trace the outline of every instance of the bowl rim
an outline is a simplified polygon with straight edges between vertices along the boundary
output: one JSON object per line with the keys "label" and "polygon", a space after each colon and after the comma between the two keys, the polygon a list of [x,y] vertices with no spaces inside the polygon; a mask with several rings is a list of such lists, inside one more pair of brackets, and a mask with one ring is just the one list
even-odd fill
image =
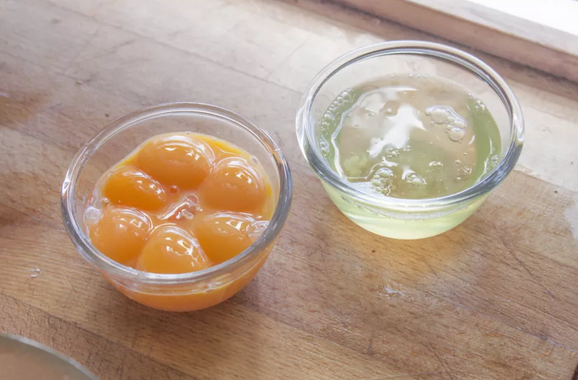
{"label": "bowl rim", "polygon": [[[81,255],[99,270],[116,280],[130,280],[145,284],[156,285],[167,285],[188,284],[230,273],[252,259],[274,242],[287,220],[291,204],[293,188],[289,165],[279,147],[267,132],[242,115],[222,107],[203,103],[185,102],[174,102],[148,107],[121,117],[110,123],[90,138],[79,150],[73,159],[66,173],[61,190],[61,212],[66,229],[72,241]],[[200,115],[231,123],[247,131],[266,149],[273,160],[279,176],[279,195],[275,211],[266,229],[252,245],[233,258],[212,267],[198,271],[180,274],[158,274],[141,271],[118,263],[108,257],[95,248],[79,223],[79,219],[83,215],[77,215],[75,206],[76,186],[81,172],[93,154],[101,146],[120,132],[147,120],[185,114]]]}
{"label": "bowl rim", "polygon": [[[368,205],[389,209],[403,209],[407,211],[425,211],[463,203],[489,192],[505,179],[515,165],[520,155],[525,137],[524,122],[521,108],[515,95],[504,79],[486,63],[472,55],[461,50],[443,44],[425,41],[411,40],[400,40],[377,43],[354,50],[338,58],[322,69],[310,83],[302,98],[296,117],[296,131],[302,152],[316,174],[324,181],[353,199]],[[373,195],[358,190],[332,170],[315,142],[315,122],[311,115],[311,110],[317,95],[325,83],[345,67],[367,59],[394,54],[417,55],[426,56],[459,65],[486,82],[497,94],[506,108],[510,121],[510,143],[506,152],[496,167],[484,178],[470,187],[459,192],[440,197],[419,199],[406,199]]]}
{"label": "bowl rim", "polygon": [[95,375],[71,357],[68,357],[56,350],[52,348],[31,339],[21,336],[4,333],[0,333],[0,340],[4,339],[17,345],[25,346],[49,355],[52,357],[57,359],[78,371],[89,380],[100,380]]}

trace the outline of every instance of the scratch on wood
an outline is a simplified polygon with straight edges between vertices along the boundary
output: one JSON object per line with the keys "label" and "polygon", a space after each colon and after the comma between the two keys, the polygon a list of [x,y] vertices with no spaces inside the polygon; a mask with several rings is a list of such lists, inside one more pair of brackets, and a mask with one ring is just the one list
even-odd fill
{"label": "scratch on wood", "polygon": [[130,45],[136,42],[138,38],[132,38],[112,47],[101,51],[94,55],[80,60],[79,60],[77,56],[74,63],[80,63],[89,60],[94,60],[118,53],[118,50],[122,48]]}
{"label": "scratch on wood", "polygon": [[286,62],[298,52],[302,47],[306,45],[307,41],[308,43],[310,39],[309,37],[303,40],[289,55],[285,57],[285,59],[274,68],[271,71],[267,78],[269,80],[281,66],[284,62]]}
{"label": "scratch on wood", "polygon": [[96,20],[95,16],[97,15],[100,10],[106,6],[110,6],[114,4],[118,0],[107,0],[109,1],[104,1],[104,2],[98,5],[94,8],[90,14],[90,17]]}
{"label": "scratch on wood", "polygon": [[424,372],[422,373],[411,374],[407,374],[388,376],[382,376],[374,378],[364,379],[359,379],[362,380],[390,380],[401,379],[414,378],[421,379],[421,376],[432,376],[440,374],[442,372]]}
{"label": "scratch on wood", "polygon": [[374,354],[373,347],[373,342],[375,337],[375,333],[373,332],[372,332],[370,337],[367,350],[367,354],[371,356]]}
{"label": "scratch on wood", "polygon": [[540,286],[548,295],[551,299],[551,300],[555,300],[555,298],[549,289],[548,289],[536,279],[534,275],[518,257],[509,249],[508,250],[508,251],[511,255],[530,276],[533,282]]}
{"label": "scratch on wood", "polygon": [[77,59],[80,55],[90,44],[101,29],[103,25],[99,25],[89,37],[83,45],[83,46],[79,48],[76,52],[76,53],[72,59],[70,59],[63,71],[65,73],[68,71],[71,66],[75,63]]}
{"label": "scratch on wood", "polygon": [[553,353],[554,349],[554,345],[552,345],[550,351],[547,353],[542,355],[545,356],[549,356]]}
{"label": "scratch on wood", "polygon": [[556,299],[549,289],[544,286],[541,282],[537,280],[535,276],[527,267],[516,255],[504,239],[500,237],[500,239],[508,252],[524,270],[530,277],[532,281],[533,282],[542,288],[551,299],[552,301],[556,300]]}
{"label": "scratch on wood", "polygon": [[72,291],[76,293],[76,292],[75,288],[74,288],[66,275],[65,273],[64,276],[64,277],[69,286]]}
{"label": "scratch on wood", "polygon": [[456,379],[448,363],[439,356],[432,345],[430,343],[429,345],[429,349],[433,354],[442,368],[447,374],[449,376],[451,380],[456,380]]}
{"label": "scratch on wood", "polygon": [[436,278],[436,279],[440,280],[439,276],[438,276],[437,272],[431,265],[431,264],[426,261],[424,261],[425,264],[428,268],[434,275]]}

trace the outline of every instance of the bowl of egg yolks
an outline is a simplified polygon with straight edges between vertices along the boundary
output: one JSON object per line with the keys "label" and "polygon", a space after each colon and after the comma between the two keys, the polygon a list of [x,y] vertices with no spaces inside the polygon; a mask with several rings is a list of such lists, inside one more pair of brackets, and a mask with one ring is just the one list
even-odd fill
{"label": "bowl of egg yolks", "polygon": [[173,103],[153,107],[122,117],[100,131],[83,146],[72,161],[62,186],[62,215],[68,232],[79,253],[122,293],[141,304],[158,309],[170,311],[190,311],[206,308],[227,300],[249,283],[265,262],[288,216],[292,193],[292,183],[288,165],[279,148],[266,132],[236,113],[216,106],[194,103]]}

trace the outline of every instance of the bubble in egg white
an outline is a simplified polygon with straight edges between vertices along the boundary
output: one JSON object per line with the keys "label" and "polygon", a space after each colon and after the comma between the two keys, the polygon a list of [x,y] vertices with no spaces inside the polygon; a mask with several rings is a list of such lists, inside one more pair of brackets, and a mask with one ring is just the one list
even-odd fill
{"label": "bubble in egg white", "polygon": [[462,177],[471,175],[473,171],[473,168],[469,166],[465,165],[467,166],[462,166],[458,168],[458,176]]}
{"label": "bubble in egg white", "polygon": [[405,181],[410,184],[413,185],[419,186],[423,186],[427,184],[426,180],[417,174],[415,173],[411,173],[406,176]]}
{"label": "bubble in egg white", "polygon": [[388,148],[386,152],[386,157],[389,159],[395,159],[395,158],[399,157],[400,153],[398,149],[394,148]]}
{"label": "bubble in egg white", "polygon": [[455,142],[459,142],[465,137],[466,133],[465,129],[456,126],[450,125],[448,125],[448,129],[446,131],[450,140]]}
{"label": "bubble in egg white", "polygon": [[442,107],[435,107],[430,111],[431,117],[434,122],[438,124],[442,124],[446,122],[449,116],[450,115],[448,110]]}
{"label": "bubble in egg white", "polygon": [[394,174],[392,170],[388,168],[381,168],[377,170],[374,176],[374,178],[377,177],[386,178],[390,178],[394,176]]}

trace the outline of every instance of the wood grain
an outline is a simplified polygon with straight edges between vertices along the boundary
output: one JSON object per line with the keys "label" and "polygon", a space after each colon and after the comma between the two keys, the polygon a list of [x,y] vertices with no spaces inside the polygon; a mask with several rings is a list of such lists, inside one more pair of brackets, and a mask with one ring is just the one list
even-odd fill
{"label": "wood grain", "polygon": [[[327,4],[299,2],[306,9],[275,1],[168,0],[162,3],[125,0],[0,0],[0,331],[27,336],[73,357],[103,379],[314,379],[377,380],[388,379],[437,380],[572,379],[578,360],[578,160],[572,147],[578,130],[577,86],[489,56],[487,60],[507,78],[522,102],[527,118],[528,141],[522,161],[528,168],[514,172],[477,213],[459,228],[432,239],[409,242],[387,240],[364,232],[339,214],[302,158],[294,136],[293,117],[305,84],[326,63],[351,48],[390,38],[423,38],[423,34]],[[108,121],[147,105],[179,100],[211,102],[241,112],[268,130],[281,145],[290,162],[296,187],[291,217],[265,267],[248,288],[223,305],[195,313],[171,314],[148,309],[123,297],[82,260],[70,242],[60,220],[58,192],[64,173],[77,148]],[[29,277],[31,267],[42,270],[37,278]]]}
{"label": "wood grain", "polygon": [[75,359],[91,369],[96,375],[103,379],[156,380],[160,379],[175,380],[197,380],[193,377],[185,374],[165,365],[159,363],[146,356],[137,354],[133,351],[104,338],[28,305],[4,294],[0,294],[0,322],[1,330],[28,337],[51,347]]}
{"label": "wood grain", "polygon": [[484,51],[488,53],[574,81],[578,81],[578,36],[492,9],[476,3],[460,0],[390,0],[386,2],[377,0],[335,0],[360,10],[429,33]]}

